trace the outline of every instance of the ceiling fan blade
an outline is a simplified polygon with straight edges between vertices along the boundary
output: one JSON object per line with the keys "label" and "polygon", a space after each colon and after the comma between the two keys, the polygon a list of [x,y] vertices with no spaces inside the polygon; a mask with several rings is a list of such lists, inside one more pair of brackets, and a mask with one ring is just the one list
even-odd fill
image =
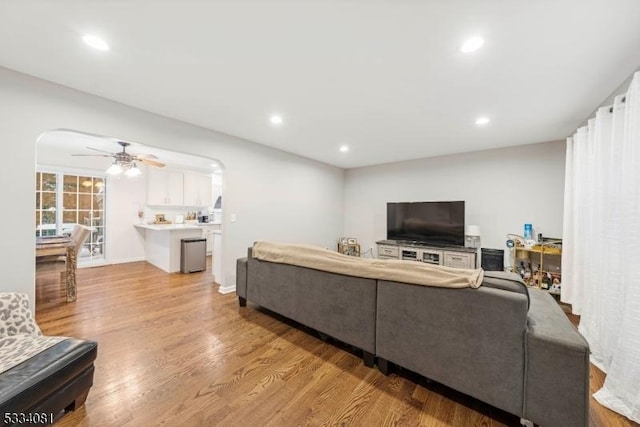
{"label": "ceiling fan blade", "polygon": [[103,150],[90,147],[84,147],[90,150],[92,150],[100,152],[107,153],[113,155],[113,153],[108,151]]}
{"label": "ceiling fan blade", "polygon": [[148,153],[144,154],[138,154],[137,156],[138,158],[153,159],[158,159],[158,157],[156,155]]}
{"label": "ceiling fan blade", "polygon": [[141,162],[139,163],[147,164],[153,166],[159,167],[163,167],[166,165],[165,164],[160,162],[144,158],[136,158],[135,160]]}
{"label": "ceiling fan blade", "polygon": [[113,157],[113,155],[109,154],[70,154],[73,156],[89,156],[106,157]]}

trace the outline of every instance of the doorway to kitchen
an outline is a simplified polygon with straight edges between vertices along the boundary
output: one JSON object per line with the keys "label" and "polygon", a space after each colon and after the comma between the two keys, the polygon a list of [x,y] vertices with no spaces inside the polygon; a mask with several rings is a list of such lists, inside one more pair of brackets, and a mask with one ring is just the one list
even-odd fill
{"label": "doorway to kitchen", "polygon": [[[117,138],[64,129],[43,133],[36,144],[36,170],[41,174],[38,178],[40,192],[36,212],[36,230],[41,236],[49,233],[64,234],[75,223],[90,225],[96,230],[87,244],[84,258],[78,258],[81,266],[133,262],[147,260],[146,234],[141,231],[139,225],[153,223],[157,214],[174,223],[187,222],[187,217],[210,222],[202,231],[207,243],[207,252],[212,253],[212,270],[215,282],[220,283],[223,277],[222,264],[222,223],[224,167],[216,158],[182,153],[135,142],[125,142]],[[121,166],[122,170],[119,174],[112,174],[113,165]],[[136,174],[126,173],[135,169]],[[174,198],[174,189],[179,193]]]}

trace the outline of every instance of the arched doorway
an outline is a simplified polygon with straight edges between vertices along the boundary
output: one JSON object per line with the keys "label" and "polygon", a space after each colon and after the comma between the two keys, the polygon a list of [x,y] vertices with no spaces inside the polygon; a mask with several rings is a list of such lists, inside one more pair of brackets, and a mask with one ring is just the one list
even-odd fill
{"label": "arched doorway", "polygon": [[[83,224],[92,228],[91,235],[78,254],[79,267],[140,261],[146,259],[144,240],[133,228],[137,223],[152,222],[157,214],[162,213],[168,221],[180,222],[194,214],[196,222],[199,218],[209,221],[207,237],[207,249],[213,256],[214,282],[220,282],[222,275],[221,231],[224,181],[224,165],[216,158],[193,155],[162,149],[145,144],[131,142],[124,148],[120,139],[60,128],[41,134],[36,146],[36,174],[38,174],[40,186],[36,185],[36,195],[39,199],[36,208],[36,234],[67,234],[74,224]],[[149,196],[150,181],[160,171],[170,171],[183,175],[182,186],[196,182],[205,194],[195,198],[191,195],[180,200],[163,203],[150,203]],[[123,151],[135,157],[134,166],[140,173],[111,175],[108,169],[122,159],[120,155]],[[213,247],[216,243],[219,238],[217,252]],[[125,169],[132,166],[123,163]]]}

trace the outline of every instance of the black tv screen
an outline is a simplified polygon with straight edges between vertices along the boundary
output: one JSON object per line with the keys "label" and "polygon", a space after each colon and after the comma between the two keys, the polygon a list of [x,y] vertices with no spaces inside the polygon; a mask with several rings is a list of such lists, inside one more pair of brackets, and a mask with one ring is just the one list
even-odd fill
{"label": "black tv screen", "polygon": [[427,244],[464,246],[465,218],[465,201],[439,201],[437,202],[387,202],[387,239],[392,240],[414,241]]}

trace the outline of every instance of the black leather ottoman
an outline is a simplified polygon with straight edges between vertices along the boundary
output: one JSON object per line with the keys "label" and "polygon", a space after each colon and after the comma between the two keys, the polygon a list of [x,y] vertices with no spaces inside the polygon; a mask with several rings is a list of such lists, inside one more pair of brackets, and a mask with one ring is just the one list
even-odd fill
{"label": "black leather ottoman", "polygon": [[94,364],[97,354],[97,343],[93,341],[73,339],[70,338],[60,342],[27,360],[0,374],[0,425],[34,425],[42,426],[58,420],[67,412],[75,410],[83,404],[93,383]]}

